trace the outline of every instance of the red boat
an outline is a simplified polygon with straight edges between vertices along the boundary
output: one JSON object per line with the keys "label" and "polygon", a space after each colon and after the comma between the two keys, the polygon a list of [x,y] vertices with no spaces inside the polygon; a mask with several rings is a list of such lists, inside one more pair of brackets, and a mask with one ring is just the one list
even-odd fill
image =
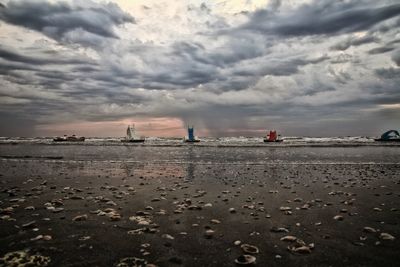
{"label": "red boat", "polygon": [[284,140],[278,139],[278,135],[276,131],[274,130],[270,130],[269,133],[265,139],[264,137],[264,142],[281,142]]}

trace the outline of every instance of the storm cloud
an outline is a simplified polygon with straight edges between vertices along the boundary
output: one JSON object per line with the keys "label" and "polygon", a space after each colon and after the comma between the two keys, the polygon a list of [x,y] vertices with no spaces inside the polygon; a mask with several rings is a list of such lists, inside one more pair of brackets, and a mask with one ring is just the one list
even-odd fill
{"label": "storm cloud", "polygon": [[15,0],[0,8],[0,20],[12,24],[20,26],[41,32],[49,37],[59,41],[63,41],[72,42],[77,41],[84,42],[85,35],[89,35],[111,38],[118,38],[113,27],[126,23],[134,23],[134,18],[127,13],[122,11],[119,6],[113,3],[101,4],[96,3],[90,0],[86,1],[72,1],[74,2],[58,1],[54,2],[46,0]]}
{"label": "storm cloud", "polygon": [[298,8],[292,9],[285,12],[272,12],[266,9],[257,11],[253,14],[249,15],[250,19],[249,22],[242,26],[244,29],[258,31],[267,34],[274,34],[282,36],[295,36],[310,35],[333,34],[346,33],[367,30],[378,23],[397,16],[400,14],[400,4],[391,4],[382,6],[381,2],[371,1],[315,1],[312,3],[303,5]]}
{"label": "storm cloud", "polygon": [[[213,1],[196,2],[192,1],[83,1],[18,0],[1,2],[0,11],[0,124],[13,120],[12,129],[0,131],[0,135],[25,135],[23,124],[29,125],[30,135],[46,135],[52,133],[40,129],[50,129],[55,125],[79,123],[116,122],[166,118],[192,124],[210,135],[262,135],[266,128],[276,128],[287,135],[378,135],[385,127],[396,128],[394,114],[399,114],[400,95],[397,86],[400,81],[400,44],[399,39],[400,5],[393,0],[377,1],[368,0],[356,1],[238,1],[223,4]],[[92,133],[107,135],[107,128]]]}

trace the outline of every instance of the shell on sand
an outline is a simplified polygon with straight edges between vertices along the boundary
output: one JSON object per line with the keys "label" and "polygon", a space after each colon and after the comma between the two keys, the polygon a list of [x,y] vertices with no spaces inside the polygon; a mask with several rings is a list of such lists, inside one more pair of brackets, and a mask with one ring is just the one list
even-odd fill
{"label": "shell on sand", "polygon": [[246,253],[253,254],[257,254],[259,253],[259,249],[255,246],[247,244],[242,244],[241,246],[242,250]]}
{"label": "shell on sand", "polygon": [[248,265],[255,264],[256,260],[256,256],[255,258],[254,256],[245,254],[240,256],[236,259],[235,258],[235,263],[239,265]]}
{"label": "shell on sand", "polygon": [[395,238],[395,237],[387,233],[381,233],[379,237],[380,239],[385,240],[394,240]]}
{"label": "shell on sand", "polygon": [[298,239],[294,236],[293,236],[287,235],[289,236],[285,236],[280,239],[282,241],[286,241],[293,242],[297,240]]}

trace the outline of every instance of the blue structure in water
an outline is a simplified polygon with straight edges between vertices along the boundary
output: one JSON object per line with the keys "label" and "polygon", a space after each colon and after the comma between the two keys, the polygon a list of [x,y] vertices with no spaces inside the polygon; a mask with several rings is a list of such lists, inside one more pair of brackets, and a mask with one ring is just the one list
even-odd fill
{"label": "blue structure in water", "polygon": [[381,135],[381,138],[377,139],[373,139],[376,141],[380,141],[395,142],[400,142],[400,135],[398,131],[394,130],[390,130]]}
{"label": "blue structure in water", "polygon": [[194,135],[194,127],[192,126],[193,127],[188,126],[188,138],[183,140],[186,142],[192,143],[199,142],[201,141],[197,139],[196,138]]}
{"label": "blue structure in water", "polygon": [[398,131],[394,130],[390,130],[381,135],[381,139],[386,140],[395,139],[399,139],[400,137],[400,135]]}
{"label": "blue structure in water", "polygon": [[195,140],[194,135],[194,127],[192,126],[193,127],[188,127],[188,139],[189,141],[193,141]]}

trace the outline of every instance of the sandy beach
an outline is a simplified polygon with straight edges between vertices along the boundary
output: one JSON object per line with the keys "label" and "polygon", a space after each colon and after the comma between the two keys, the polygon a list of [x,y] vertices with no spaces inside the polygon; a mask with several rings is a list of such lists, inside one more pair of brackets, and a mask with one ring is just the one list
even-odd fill
{"label": "sandy beach", "polygon": [[[245,147],[157,146],[105,146],[1,144],[0,149],[0,257],[0,266],[236,266],[245,259],[257,266],[397,266],[399,261],[400,238],[400,147],[382,146],[288,147],[280,146]],[[17,258],[38,263],[31,265],[11,265]]]}

